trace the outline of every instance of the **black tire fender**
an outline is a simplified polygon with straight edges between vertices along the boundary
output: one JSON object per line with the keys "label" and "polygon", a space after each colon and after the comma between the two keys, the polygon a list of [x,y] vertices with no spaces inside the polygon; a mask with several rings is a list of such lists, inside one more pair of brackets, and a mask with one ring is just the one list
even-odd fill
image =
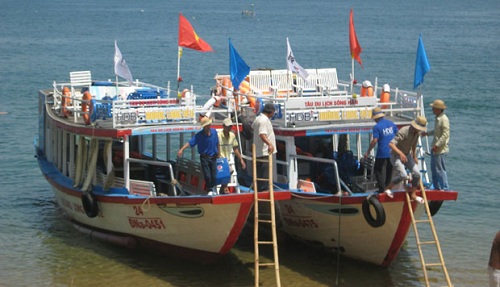
{"label": "black tire fender", "polygon": [[[376,196],[370,195],[363,201],[362,206],[363,214],[365,219],[369,225],[376,228],[376,227],[380,227],[384,225],[386,220],[385,210],[380,202]],[[373,206],[376,215],[374,218],[373,216],[369,206]]]}
{"label": "black tire fender", "polygon": [[82,203],[82,205],[86,214],[89,218],[93,218],[97,216],[99,212],[99,210],[96,197],[95,196],[92,192],[84,192],[81,197]]}

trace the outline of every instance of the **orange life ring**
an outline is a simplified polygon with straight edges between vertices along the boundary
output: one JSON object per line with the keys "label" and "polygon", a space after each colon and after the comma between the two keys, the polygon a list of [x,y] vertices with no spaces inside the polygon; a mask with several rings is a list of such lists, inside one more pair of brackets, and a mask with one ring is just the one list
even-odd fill
{"label": "orange life ring", "polygon": [[70,99],[71,93],[69,88],[67,87],[63,87],[62,92],[61,106],[61,110],[63,117],[67,118],[69,115],[69,111],[67,108],[68,104],[70,103]]}
{"label": "orange life ring", "polygon": [[245,81],[242,81],[239,87],[239,91],[241,94],[245,94],[249,93],[251,89],[250,90],[250,85],[248,81],[244,80]]}
{"label": "orange life ring", "polygon": [[222,90],[222,94],[225,98],[227,95],[227,89],[231,88],[232,86],[232,85],[231,81],[229,77],[224,77],[223,79],[222,77],[222,81],[221,85],[223,86]]}
{"label": "orange life ring", "polygon": [[83,114],[83,118],[86,125],[90,125],[91,123],[91,115],[93,111],[93,106],[91,100],[92,100],[92,96],[89,91],[85,91],[83,94],[81,107]]}

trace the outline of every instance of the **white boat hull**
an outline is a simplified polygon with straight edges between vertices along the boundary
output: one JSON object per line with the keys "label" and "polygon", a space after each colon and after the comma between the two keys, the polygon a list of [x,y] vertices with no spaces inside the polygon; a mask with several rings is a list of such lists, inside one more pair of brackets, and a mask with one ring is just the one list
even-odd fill
{"label": "white boat hull", "polygon": [[86,214],[81,198],[82,192],[76,189],[65,187],[45,173],[46,179],[51,183],[57,203],[68,218],[75,223],[80,231],[95,235],[94,237],[129,247],[152,249],[159,252],[181,256],[202,261],[210,261],[228,252],[236,242],[244,226],[253,204],[253,194],[249,193],[215,197],[203,196],[150,198],[142,196],[130,195],[102,195],[96,194],[97,205],[99,211],[97,216],[92,218]]}
{"label": "white boat hull", "polygon": [[[282,221],[281,230],[289,236],[312,245],[316,245],[335,252],[339,251],[342,255],[353,259],[383,266],[388,266],[397,255],[407,236],[411,224],[411,220],[405,199],[405,192],[396,192],[394,199],[389,199],[383,195],[378,195],[385,213],[385,223],[379,227],[373,227],[368,223],[363,214],[362,204],[366,196],[339,197],[335,196],[313,195],[301,192],[294,192],[291,200],[278,202]],[[432,199],[439,196],[445,199],[456,198],[456,193],[450,192],[428,191],[428,197]],[[425,206],[412,202],[416,218],[420,217]]]}

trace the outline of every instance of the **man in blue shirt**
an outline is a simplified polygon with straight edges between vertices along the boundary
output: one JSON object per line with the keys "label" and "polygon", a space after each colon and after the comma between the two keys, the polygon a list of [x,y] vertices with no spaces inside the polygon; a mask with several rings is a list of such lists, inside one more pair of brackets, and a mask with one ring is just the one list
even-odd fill
{"label": "man in blue shirt", "polygon": [[374,172],[378,185],[379,193],[385,192],[384,191],[391,181],[392,173],[392,165],[390,161],[390,154],[391,150],[389,146],[390,141],[393,139],[398,130],[397,126],[391,121],[384,118],[385,115],[380,108],[377,107],[372,110],[372,118],[376,123],[373,129],[373,138],[369,145],[368,149],[364,156],[366,160],[374,146],[378,143],[374,168]]}
{"label": "man in blue shirt", "polygon": [[188,147],[198,146],[198,152],[200,155],[200,162],[205,181],[205,188],[207,193],[212,191],[215,186],[217,170],[216,160],[219,156],[220,152],[220,146],[217,131],[211,127],[212,120],[207,117],[203,117],[200,122],[202,130],[198,132],[183,146],[179,150],[177,156],[181,157],[184,150]]}

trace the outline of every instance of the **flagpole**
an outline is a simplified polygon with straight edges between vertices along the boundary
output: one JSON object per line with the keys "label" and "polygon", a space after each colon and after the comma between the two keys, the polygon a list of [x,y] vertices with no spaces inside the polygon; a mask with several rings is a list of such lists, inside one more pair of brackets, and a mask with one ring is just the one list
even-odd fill
{"label": "flagpole", "polygon": [[350,84],[351,88],[351,96],[353,92],[354,78],[355,80],[354,69],[354,58],[352,58],[352,66],[351,81],[351,86]]}
{"label": "flagpole", "polygon": [[182,52],[182,47],[180,46],[178,46],[178,57],[177,74],[177,96],[179,99],[180,95],[180,89],[179,91],[180,85],[180,60]]}

